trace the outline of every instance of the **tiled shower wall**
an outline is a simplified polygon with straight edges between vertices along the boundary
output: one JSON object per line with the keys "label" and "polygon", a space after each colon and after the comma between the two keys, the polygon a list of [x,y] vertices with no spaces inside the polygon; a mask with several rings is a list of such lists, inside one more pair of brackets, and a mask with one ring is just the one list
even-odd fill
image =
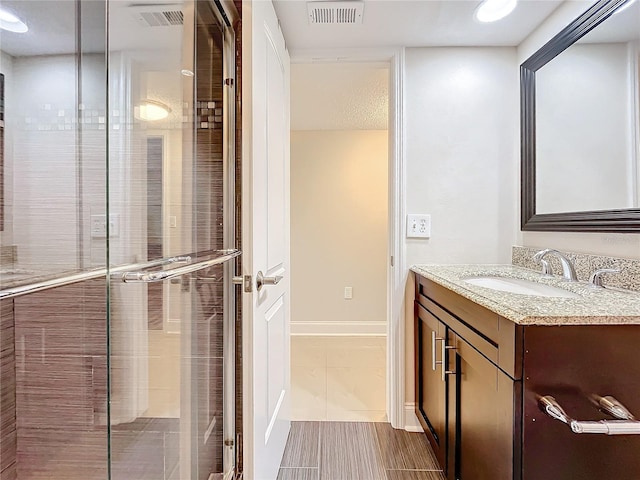
{"label": "tiled shower wall", "polygon": [[[621,269],[620,273],[605,274],[604,279],[605,285],[629,290],[640,291],[640,260],[572,252],[563,252],[574,264],[577,276],[580,281],[587,281],[592,273],[599,269]],[[546,247],[532,247],[512,246],[512,264],[534,270],[540,270],[540,266],[535,263],[532,256]],[[550,255],[546,259],[550,261],[553,273],[557,275],[562,273],[562,267],[557,257]]]}
{"label": "tiled shower wall", "polygon": [[107,432],[105,420],[107,404],[106,280],[100,279],[58,288],[15,298],[16,386],[16,410],[18,443],[17,456],[17,470],[19,479],[46,479],[57,478],[80,479],[105,478],[107,470]]}

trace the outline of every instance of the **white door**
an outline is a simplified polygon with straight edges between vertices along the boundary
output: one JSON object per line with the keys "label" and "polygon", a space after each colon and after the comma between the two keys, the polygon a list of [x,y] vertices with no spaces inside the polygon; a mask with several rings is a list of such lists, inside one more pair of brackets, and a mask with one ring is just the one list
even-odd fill
{"label": "white door", "polygon": [[[289,58],[271,0],[243,2],[243,237],[243,275],[252,275],[253,291],[245,294],[243,303],[244,367],[244,471],[246,480],[275,480],[290,427],[289,356],[290,278],[289,257]],[[266,277],[266,283],[259,291],[256,278],[260,273]]]}

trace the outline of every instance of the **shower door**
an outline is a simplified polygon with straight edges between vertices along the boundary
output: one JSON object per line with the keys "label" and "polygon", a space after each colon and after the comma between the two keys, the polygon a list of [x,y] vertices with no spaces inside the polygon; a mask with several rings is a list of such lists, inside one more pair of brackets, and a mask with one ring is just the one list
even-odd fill
{"label": "shower door", "polygon": [[[111,270],[109,297],[109,372],[110,478],[115,480],[148,479],[221,479],[232,477],[235,447],[233,373],[235,318],[232,260],[240,254],[234,249],[234,149],[233,122],[234,37],[227,11],[223,14],[213,2],[189,0],[175,3],[110,1],[109,18],[109,196],[106,226]],[[138,268],[121,267],[142,264]]]}
{"label": "shower door", "polygon": [[0,0],[0,480],[221,480],[233,476],[235,453],[234,396],[235,312],[232,260],[238,258],[234,236],[234,118],[235,96],[233,12],[220,13],[219,2],[204,0],[29,0]]}

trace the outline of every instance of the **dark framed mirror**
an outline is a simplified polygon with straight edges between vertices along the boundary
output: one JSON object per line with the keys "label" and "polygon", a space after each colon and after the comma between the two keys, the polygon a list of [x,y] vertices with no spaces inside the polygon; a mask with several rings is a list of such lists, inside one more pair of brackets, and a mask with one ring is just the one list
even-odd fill
{"label": "dark framed mirror", "polygon": [[640,232],[640,0],[599,0],[522,64],[520,70],[521,92],[521,230],[530,231]]}

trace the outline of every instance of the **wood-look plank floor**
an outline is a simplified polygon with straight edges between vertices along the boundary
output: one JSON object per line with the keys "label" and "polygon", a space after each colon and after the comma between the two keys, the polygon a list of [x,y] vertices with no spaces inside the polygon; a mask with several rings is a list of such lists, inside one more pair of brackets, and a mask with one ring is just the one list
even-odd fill
{"label": "wood-look plank floor", "polygon": [[424,435],[394,429],[387,423],[325,422],[293,422],[277,480],[445,480],[432,450]]}

